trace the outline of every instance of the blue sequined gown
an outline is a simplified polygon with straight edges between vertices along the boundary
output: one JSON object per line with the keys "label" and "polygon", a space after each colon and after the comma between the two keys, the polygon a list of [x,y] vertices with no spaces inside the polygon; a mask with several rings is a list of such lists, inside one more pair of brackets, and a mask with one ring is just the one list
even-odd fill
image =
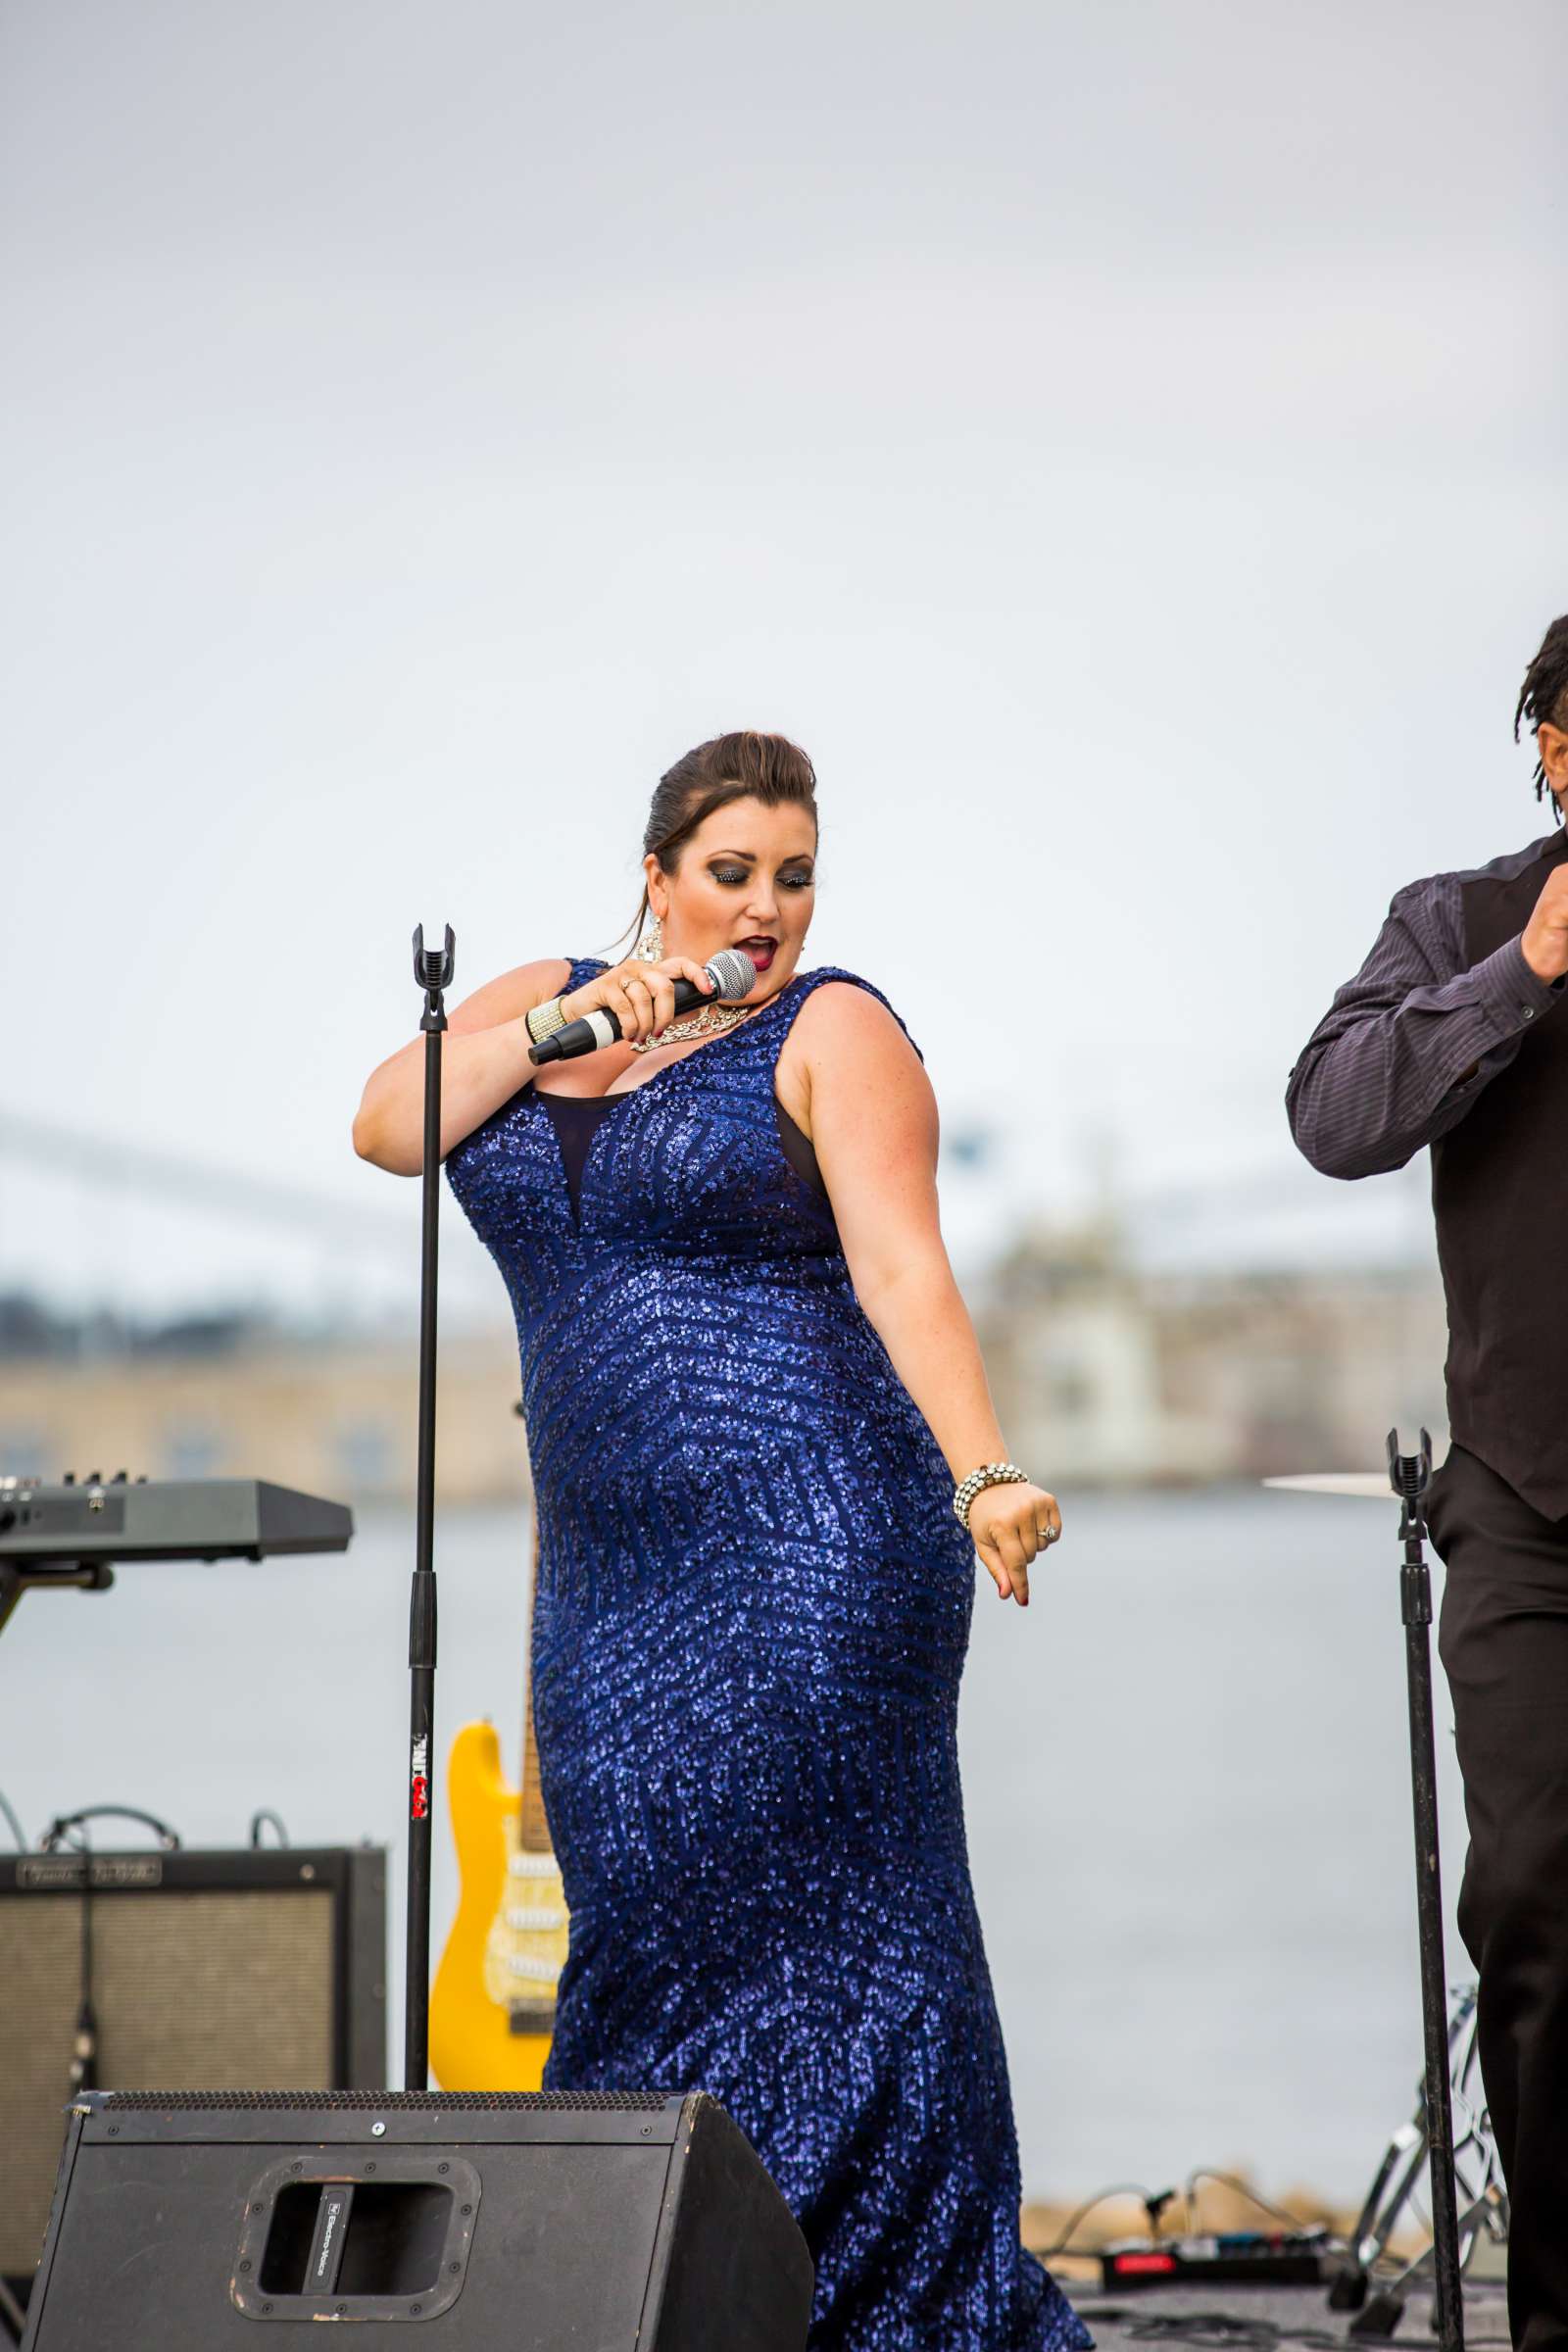
{"label": "blue sequined gown", "polygon": [[[613,1099],[596,1124],[574,1204],[552,1116],[526,1087],[448,1153],[451,1188],[504,1274],[514,1310],[540,1540],[531,1671],[542,1791],[571,1919],[546,2088],[706,2089],[720,2100],[757,2149],[803,2230],[817,2269],[809,2352],[1055,2352],[1093,2339],[1018,2233],[1019,2166],[1005,2059],[968,1867],[955,1735],[977,1571],[940,1450],[855,1297],[828,1203],[781,1150],[773,1068],[794,1015],[815,986],[858,977],[832,965],[795,975],[758,1014]],[[575,959],[570,988],[606,966]]]}

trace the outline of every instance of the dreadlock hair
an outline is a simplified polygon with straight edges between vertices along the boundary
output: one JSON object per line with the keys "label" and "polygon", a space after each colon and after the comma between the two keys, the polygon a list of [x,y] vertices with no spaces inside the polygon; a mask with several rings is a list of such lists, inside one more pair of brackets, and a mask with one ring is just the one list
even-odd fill
{"label": "dreadlock hair", "polygon": [[[1526,672],[1514,714],[1514,740],[1518,741],[1523,720],[1536,732],[1544,722],[1568,731],[1568,613],[1552,621]],[[1547,787],[1544,762],[1539,757],[1535,770],[1536,798],[1544,799]],[[1556,820],[1562,822],[1562,812],[1553,796]]]}
{"label": "dreadlock hair", "polygon": [[[749,730],[720,735],[690,750],[664,773],[654,793],[644,837],[643,855],[656,854],[662,872],[674,873],[685,842],[714,810],[742,798],[755,798],[769,808],[790,802],[805,807],[815,821],[815,773],[807,753],[783,736]],[[628,931],[639,934],[649,910],[649,895],[645,883],[641,904]]]}

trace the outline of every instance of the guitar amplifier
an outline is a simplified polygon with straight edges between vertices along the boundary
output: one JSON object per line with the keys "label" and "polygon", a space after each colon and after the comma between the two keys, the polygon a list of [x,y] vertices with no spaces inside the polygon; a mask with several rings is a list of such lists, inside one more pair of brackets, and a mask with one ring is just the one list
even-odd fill
{"label": "guitar amplifier", "polygon": [[[283,1848],[32,1854],[0,1858],[0,2275],[29,2278],[40,2254],[72,2094],[71,2072],[86,1952],[98,2031],[97,2082],[122,2088],[381,2088],[386,2082],[386,1851],[368,1846],[343,1849]],[[84,1870],[91,1874],[84,1923]]]}

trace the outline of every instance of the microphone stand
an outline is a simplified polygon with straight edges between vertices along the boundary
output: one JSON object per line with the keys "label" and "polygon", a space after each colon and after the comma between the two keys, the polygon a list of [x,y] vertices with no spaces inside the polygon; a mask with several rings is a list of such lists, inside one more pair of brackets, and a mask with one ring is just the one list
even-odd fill
{"label": "microphone stand", "polygon": [[428,2035],[434,1686],[437,1657],[437,1606],[433,1552],[433,1510],[442,1041],[447,1025],[442,993],[453,979],[455,935],[448,924],[441,951],[425,950],[421,924],[413,932],[414,977],[426,996],[419,1027],[425,1039],[422,1168],[422,1203],[416,1558],[411,1594],[409,1652],[411,1687],[405,2036],[405,2089],[423,2092],[428,2086]]}
{"label": "microphone stand", "polygon": [[[1421,1500],[1433,1471],[1431,1438],[1423,1428],[1418,1455],[1400,1455],[1396,1431],[1389,1432],[1387,1446],[1391,1487],[1401,1499],[1401,1612],[1405,1634],[1425,2057],[1425,2107],[1430,2159],[1438,2341],[1442,2352],[1463,2352],[1463,2315],[1454,2157],[1438,1827],[1436,1766],[1429,1627],[1433,1618],[1430,1577],[1424,1550],[1426,1524]],[[1351,2332],[1366,2328],[1375,2316],[1370,2305]]]}

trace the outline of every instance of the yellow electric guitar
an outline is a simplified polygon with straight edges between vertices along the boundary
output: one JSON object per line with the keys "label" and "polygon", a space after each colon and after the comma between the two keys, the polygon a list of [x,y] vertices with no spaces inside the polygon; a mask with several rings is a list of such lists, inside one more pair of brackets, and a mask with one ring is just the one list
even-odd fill
{"label": "yellow electric guitar", "polygon": [[[430,2067],[445,2090],[538,2090],[554,2031],[556,1985],[568,1949],[568,1915],[541,1798],[529,1672],[526,1678],[521,1791],[509,1787],[503,1775],[498,1735],[490,1722],[468,1723],[455,1738],[448,1763],[450,1806],[460,1873],[459,1908],[432,1986],[429,2028]],[[535,1529],[530,1584],[537,1569],[538,1540]]]}

